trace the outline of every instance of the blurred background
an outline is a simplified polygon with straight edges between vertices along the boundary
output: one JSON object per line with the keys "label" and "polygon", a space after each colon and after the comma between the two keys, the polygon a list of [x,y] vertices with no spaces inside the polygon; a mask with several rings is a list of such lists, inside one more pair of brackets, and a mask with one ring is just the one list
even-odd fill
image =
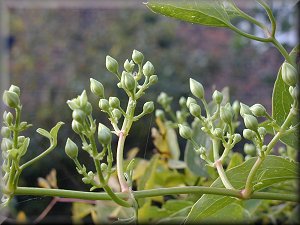
{"label": "blurred background", "polygon": [[[101,0],[1,0],[1,24],[1,65],[0,70],[1,93],[13,83],[21,88],[21,99],[23,106],[22,120],[34,124],[24,135],[31,137],[31,144],[25,159],[29,159],[47,148],[48,142],[34,131],[40,127],[48,130],[59,121],[66,122],[59,134],[58,147],[46,158],[24,171],[20,180],[20,186],[37,186],[37,177],[45,177],[53,167],[57,169],[58,187],[79,190],[89,190],[78,175],[72,162],[64,153],[64,146],[68,136],[76,140],[76,135],[71,129],[71,112],[65,101],[76,97],[86,88],[93,105],[95,119],[109,125],[107,118],[98,109],[96,98],[89,91],[89,77],[94,78],[102,82],[105,87],[106,96],[126,97],[116,86],[117,78],[105,69],[105,56],[109,55],[117,59],[121,67],[126,58],[131,59],[132,50],[136,49],[144,53],[145,59],[152,62],[159,78],[159,83],[151,88],[143,98],[144,102],[156,99],[159,93],[163,91],[174,97],[174,110],[180,96],[189,96],[189,76],[204,84],[209,99],[214,89],[220,90],[227,85],[230,89],[231,102],[236,99],[249,105],[261,102],[271,114],[272,87],[283,58],[273,46],[250,41],[224,28],[212,28],[189,24],[161,16],[150,12],[141,0],[113,1]],[[278,25],[278,39],[289,51],[297,44],[296,10],[295,1],[274,1],[266,1],[272,6]],[[153,116],[147,116],[135,124],[127,140],[126,150],[135,147],[139,147],[142,157],[146,151],[147,158],[152,154],[150,127],[155,126]],[[38,198],[18,197],[13,204],[17,210],[25,210],[29,217],[35,218],[49,202],[51,198]],[[267,16],[262,8],[253,1],[237,1],[243,10],[262,21],[268,22]],[[54,216],[68,222],[70,218],[63,216],[71,213],[65,204],[57,204],[48,217]],[[257,35],[262,35],[259,30],[247,23],[237,21],[238,25],[248,32]],[[86,154],[82,154],[83,161],[90,159]],[[138,111],[142,111],[143,102],[138,107]],[[1,102],[1,115],[5,109]]]}

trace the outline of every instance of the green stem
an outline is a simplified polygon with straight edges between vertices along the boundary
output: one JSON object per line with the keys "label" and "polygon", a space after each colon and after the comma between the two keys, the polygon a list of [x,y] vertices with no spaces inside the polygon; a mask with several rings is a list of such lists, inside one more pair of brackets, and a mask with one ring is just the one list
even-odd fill
{"label": "green stem", "polygon": [[119,137],[117,149],[117,160],[116,158],[117,164],[117,171],[118,177],[122,192],[129,192],[129,188],[125,178],[124,176],[123,159],[123,155],[124,145],[126,137],[122,131],[119,133]]}
{"label": "green stem", "polygon": [[258,0],[259,4],[261,4],[261,5],[265,10],[266,11],[271,23],[272,29],[271,37],[274,37],[275,36],[276,28],[276,21],[273,15],[272,11],[268,5],[263,1],[262,0]]}
{"label": "green stem", "polygon": [[[151,197],[168,195],[191,194],[193,193],[198,194],[211,194],[225,196],[229,196],[243,199],[241,194],[239,190],[234,190],[222,188],[207,187],[197,186],[190,186],[186,187],[177,187],[163,188],[153,189],[138,191],[134,191],[133,194],[135,198],[144,198]],[[111,200],[111,197],[106,193],[88,192],[58,189],[35,188],[29,187],[18,187],[15,192],[15,195],[22,195],[45,196],[82,199],[91,200]],[[252,194],[251,199],[260,199],[277,200],[297,202],[299,197],[295,194],[270,193],[268,192],[256,192]],[[120,198],[126,198],[127,195],[124,193],[115,193]]]}
{"label": "green stem", "polygon": [[219,140],[215,138],[212,140],[213,148],[213,153],[214,161],[217,162],[215,161],[219,160]]}
{"label": "green stem", "polygon": [[215,166],[218,172],[220,178],[222,182],[227,189],[234,189],[232,190],[236,189],[233,187],[228,179],[223,167],[222,162],[221,160],[217,160],[216,162],[215,160]]}
{"label": "green stem", "polygon": [[294,65],[294,63],[292,59],[286,50],[281,44],[281,43],[278,42],[276,38],[272,37],[271,40],[271,41],[274,45],[284,57],[286,61],[292,65]]}

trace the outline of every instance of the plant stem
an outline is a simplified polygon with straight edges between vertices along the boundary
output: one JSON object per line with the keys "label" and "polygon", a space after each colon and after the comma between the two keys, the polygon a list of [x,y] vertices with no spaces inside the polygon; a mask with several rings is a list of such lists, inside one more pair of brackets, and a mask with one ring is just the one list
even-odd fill
{"label": "plant stem", "polygon": [[221,160],[216,160],[214,164],[218,172],[220,178],[222,182],[227,189],[235,189],[231,184],[227,177],[223,167],[222,162]]}
{"label": "plant stem", "polygon": [[[134,191],[133,194],[135,198],[143,198],[159,196],[168,195],[189,194],[193,193],[202,194],[212,194],[216,195],[229,196],[244,199],[239,190],[234,190],[222,188],[209,187],[195,186],[189,186],[187,187],[179,187],[161,188],[153,189],[138,191]],[[18,187],[15,192],[15,195],[23,195],[46,196],[57,197],[70,198],[74,198],[90,200],[111,200],[111,197],[106,193],[87,192],[59,189],[33,188],[35,187]],[[299,197],[295,194],[270,193],[268,192],[256,192],[251,195],[250,199],[262,199],[277,200],[297,202]],[[122,193],[114,193],[120,198],[126,198],[128,194]]]}
{"label": "plant stem", "polygon": [[117,172],[122,192],[129,192],[129,188],[124,176],[123,159],[123,153],[124,145],[126,137],[123,132],[124,131],[120,131],[119,136],[118,144],[117,149],[117,157],[116,162],[117,160]]}
{"label": "plant stem", "polygon": [[281,44],[281,43],[278,42],[276,38],[272,37],[271,40],[271,41],[274,45],[279,51],[285,59],[286,61],[292,65],[294,65],[294,63],[292,59],[286,50]]}

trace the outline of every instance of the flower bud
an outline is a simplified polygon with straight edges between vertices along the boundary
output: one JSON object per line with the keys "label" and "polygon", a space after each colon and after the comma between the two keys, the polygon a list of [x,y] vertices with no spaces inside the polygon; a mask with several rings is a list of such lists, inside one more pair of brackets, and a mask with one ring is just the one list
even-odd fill
{"label": "flower bud", "polygon": [[4,153],[5,152],[11,149],[12,149],[13,145],[13,144],[12,140],[11,140],[7,138],[3,138],[1,144],[1,149]]}
{"label": "flower bud", "polygon": [[136,82],[134,78],[130,73],[124,71],[123,70],[121,79],[122,87],[124,87],[129,91],[133,91],[136,85]]}
{"label": "flower bud", "polygon": [[191,104],[192,103],[197,104],[197,102],[194,98],[190,97],[188,97],[186,103],[187,108],[189,108]]}
{"label": "flower bud", "polygon": [[14,117],[12,113],[11,112],[7,112],[9,113],[6,113],[4,120],[4,122],[5,120],[7,124],[10,125],[12,124]]}
{"label": "flower bud", "polygon": [[223,134],[223,132],[221,128],[216,128],[213,133],[213,135],[219,138],[222,138]]}
{"label": "flower bud", "polygon": [[135,65],[131,59],[130,63],[128,59],[126,59],[126,61],[124,63],[124,68],[127,72],[131,73],[133,70]]}
{"label": "flower bud", "polygon": [[101,166],[101,171],[106,171],[107,169],[107,164],[105,163],[101,163],[100,168]]}
{"label": "flower bud", "polygon": [[12,85],[11,85],[8,91],[11,91],[15,93],[19,96],[20,96],[20,88],[18,86]]}
{"label": "flower bud", "polygon": [[117,120],[119,120],[121,118],[122,114],[122,112],[118,109],[116,108],[112,110],[113,117]]}
{"label": "flower bud", "polygon": [[226,106],[221,106],[220,111],[220,116],[221,120],[225,122],[226,123],[230,124],[232,122],[233,114],[231,108],[232,107],[228,104],[227,108]]}
{"label": "flower bud", "polygon": [[144,55],[140,52],[136,50],[133,50],[132,57],[133,61],[137,64],[142,64],[142,63],[144,59]]}
{"label": "flower bud", "polygon": [[143,74],[146,76],[150,76],[154,74],[154,67],[152,63],[148,61],[144,64],[143,69]]}
{"label": "flower bud", "polygon": [[112,137],[111,130],[110,132],[109,128],[104,125],[100,123],[99,122],[98,131],[98,138],[99,142],[103,145],[107,145],[110,144]]}
{"label": "flower bud", "polygon": [[241,135],[239,134],[234,134],[233,142],[236,143],[240,142],[242,139]]}
{"label": "flower bud", "polygon": [[72,114],[72,118],[78,122],[78,123],[82,124],[84,121],[86,117],[86,114],[80,109],[75,109]]}
{"label": "flower bud", "polygon": [[297,83],[298,73],[296,69],[290,64],[286,62],[284,62],[282,66],[282,78],[285,83],[290,86],[295,86]]}
{"label": "flower bud", "polygon": [[252,156],[255,156],[256,152],[256,147],[252,144],[248,144],[247,142],[244,146],[244,150],[245,154]]}
{"label": "flower bud", "polygon": [[179,105],[184,108],[185,106],[186,108],[186,102],[187,102],[186,98],[182,96],[183,97],[180,97],[179,101]]}
{"label": "flower bud", "polygon": [[165,114],[163,110],[159,109],[158,108],[155,112],[155,116],[158,118],[159,118],[163,121],[165,118]]}
{"label": "flower bud", "polygon": [[102,84],[98,81],[92,78],[90,78],[90,88],[93,94],[101,98],[104,98],[104,88]]}
{"label": "flower bud", "polygon": [[87,103],[84,108],[81,109],[84,111],[86,115],[90,115],[92,112],[92,106],[90,102],[87,102]]}
{"label": "flower bud", "polygon": [[240,111],[240,105],[239,101],[235,100],[232,105],[232,108],[236,116],[238,116],[238,115]]}
{"label": "flower bud", "polygon": [[216,90],[215,90],[212,96],[213,100],[216,104],[221,104],[221,103],[223,99],[223,94],[220,92]]}
{"label": "flower bud", "polygon": [[266,115],[266,111],[265,107],[260,104],[254,104],[254,105],[250,107],[250,109],[253,115],[258,116],[256,117],[261,117]]}
{"label": "flower bud", "polygon": [[182,112],[178,110],[177,112],[176,110],[176,116],[178,123],[184,123],[185,119],[185,118]]}
{"label": "flower bud", "polygon": [[116,97],[109,97],[109,106],[113,108],[119,108],[120,106],[120,100]]}
{"label": "flower bud", "polygon": [[157,75],[151,75],[149,79],[149,83],[152,84],[154,84],[158,82],[158,79]]}
{"label": "flower bud", "polygon": [[65,151],[68,156],[72,159],[76,159],[78,156],[78,148],[76,144],[69,138],[68,137],[65,147]]}
{"label": "flower bud", "polygon": [[200,118],[201,116],[201,108],[198,104],[192,103],[191,102],[189,109],[190,113],[195,117]]}
{"label": "flower bud", "polygon": [[80,102],[78,98],[73,98],[75,99],[69,100],[68,99],[67,103],[70,109],[73,110],[81,108],[80,107]]}
{"label": "flower bud", "polygon": [[108,55],[106,57],[106,66],[107,70],[111,72],[111,73],[118,74],[118,67],[119,69],[118,63],[115,59]]}
{"label": "flower bud", "polygon": [[143,112],[146,114],[152,113],[154,110],[154,104],[151,100],[150,102],[146,102],[143,107]]}
{"label": "flower bud", "polygon": [[260,127],[258,128],[258,132],[261,136],[265,136],[267,133],[267,131],[265,127]]}
{"label": "flower bud", "polygon": [[242,103],[240,103],[240,114],[243,118],[246,114],[251,115],[252,115],[252,113],[249,107],[249,106],[246,105]]}
{"label": "flower bud", "polygon": [[13,91],[9,91],[5,90],[3,96],[3,102],[8,106],[12,108],[17,108],[19,106],[20,102],[19,96],[14,92]]}
{"label": "flower bud", "polygon": [[78,95],[79,105],[81,108],[85,108],[88,102],[88,100],[87,95],[85,89],[79,97]]}
{"label": "flower bud", "polygon": [[102,111],[106,112],[109,111],[109,101],[106,99],[100,99],[99,102],[99,107]]}
{"label": "flower bud", "polygon": [[291,95],[294,100],[298,100],[299,98],[299,89],[297,86],[293,88],[291,92]]}
{"label": "flower bud", "polygon": [[179,130],[179,132],[180,136],[186,139],[191,139],[192,137],[192,131],[190,127],[184,125],[178,124]]}
{"label": "flower bud", "polygon": [[83,127],[81,123],[80,123],[75,120],[73,120],[72,123],[72,129],[75,133],[79,134],[83,131]]}
{"label": "flower bud", "polygon": [[165,92],[161,92],[157,98],[157,102],[163,106],[163,107],[167,107],[171,102],[173,98],[168,96]]}
{"label": "flower bud", "polygon": [[191,78],[190,79],[190,89],[193,95],[198,98],[200,99],[204,98],[204,89],[202,85],[202,84]]}
{"label": "flower bud", "polygon": [[245,127],[251,130],[256,131],[258,128],[258,122],[256,118],[254,116],[246,114],[244,117],[244,121]]}
{"label": "flower bud", "polygon": [[249,129],[244,129],[243,132],[243,137],[249,140],[252,140],[255,136],[255,132]]}
{"label": "flower bud", "polygon": [[5,126],[4,125],[1,129],[1,136],[4,138],[10,138],[11,134],[11,132],[9,128]]}

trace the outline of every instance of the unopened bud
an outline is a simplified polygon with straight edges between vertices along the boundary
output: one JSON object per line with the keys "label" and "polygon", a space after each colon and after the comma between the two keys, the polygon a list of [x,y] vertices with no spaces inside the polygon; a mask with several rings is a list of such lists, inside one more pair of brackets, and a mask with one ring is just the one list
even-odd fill
{"label": "unopened bud", "polygon": [[187,98],[186,100],[186,98],[182,96],[183,97],[180,97],[179,101],[179,105],[182,107],[186,107]]}
{"label": "unopened bud", "polygon": [[192,131],[190,127],[183,125],[179,124],[178,126],[179,128],[179,132],[180,136],[186,139],[191,139],[192,137]]}
{"label": "unopened bud", "polygon": [[115,108],[119,108],[120,106],[120,100],[116,97],[109,97],[109,103],[110,107]]}
{"label": "unopened bud", "polygon": [[198,98],[201,99],[205,98],[204,97],[204,89],[201,83],[191,78],[190,79],[190,89],[193,95]]}
{"label": "unopened bud", "polygon": [[238,115],[240,111],[240,105],[239,101],[235,100],[232,105],[232,108],[236,116],[238,116]]}
{"label": "unopened bud", "polygon": [[256,153],[256,147],[252,144],[248,144],[247,142],[244,146],[244,150],[245,154],[252,156],[254,156]]}
{"label": "unopened bud", "polygon": [[85,112],[80,109],[75,109],[72,114],[72,118],[77,121],[77,122],[82,124],[84,121],[86,117],[86,116]]}
{"label": "unopened bud", "polygon": [[290,86],[295,86],[297,83],[298,73],[296,69],[290,64],[286,62],[284,62],[282,66],[282,78],[285,83]]}
{"label": "unopened bud", "polygon": [[165,118],[165,114],[163,110],[159,109],[158,108],[155,112],[155,116],[159,118],[163,121]]}
{"label": "unopened bud", "polygon": [[146,102],[143,107],[143,112],[146,114],[152,113],[154,110],[154,104],[151,100],[150,102]]}
{"label": "unopened bud", "polygon": [[231,106],[225,107],[227,106],[221,106],[220,111],[220,117],[223,122],[230,124],[232,122],[233,114],[231,108]]}
{"label": "unopened bud", "polygon": [[187,108],[189,108],[191,104],[192,103],[197,104],[197,102],[194,98],[190,97],[188,97],[186,103]]}
{"label": "unopened bud", "polygon": [[254,115],[258,117],[261,117],[266,115],[266,111],[265,107],[260,104],[254,104],[254,105],[250,107],[250,109],[253,114]]}
{"label": "unopened bud", "polygon": [[140,52],[136,50],[133,50],[132,57],[133,61],[137,64],[142,64],[142,63],[144,59],[144,55]]}
{"label": "unopened bud", "polygon": [[110,144],[112,137],[111,131],[104,125],[100,123],[99,122],[98,131],[98,138],[99,142],[103,145],[107,145]]}
{"label": "unopened bud", "polygon": [[83,127],[81,123],[80,123],[75,120],[73,120],[72,123],[72,129],[75,133],[79,134],[83,131]]}
{"label": "unopened bud", "polygon": [[240,142],[242,139],[241,135],[239,134],[234,134],[234,137],[233,142],[236,143]]}
{"label": "unopened bud", "polygon": [[134,67],[135,65],[131,59],[130,63],[128,59],[126,59],[126,61],[124,63],[124,69],[128,72],[130,73],[133,72]]}
{"label": "unopened bud", "polygon": [[101,171],[106,171],[107,169],[107,164],[105,163],[101,163],[101,167],[100,165],[101,169]]}
{"label": "unopened bud", "polygon": [[243,137],[249,140],[252,140],[255,136],[255,132],[249,129],[244,129],[243,132]]}
{"label": "unopened bud", "polygon": [[242,103],[240,103],[240,114],[243,118],[246,114],[251,115],[252,115],[252,113],[249,106],[246,105]]}
{"label": "unopened bud", "polygon": [[258,128],[258,123],[257,119],[253,116],[251,115],[247,115],[247,113],[244,117],[244,123],[246,127],[247,128],[251,130],[256,131]]}
{"label": "unopened bud", "polygon": [[73,98],[75,99],[69,100],[68,99],[67,103],[70,109],[73,110],[80,108],[80,103],[78,98]]}
{"label": "unopened bud", "polygon": [[216,104],[221,104],[221,103],[223,99],[223,94],[220,92],[216,90],[215,90],[212,96],[213,100]]}
{"label": "unopened bud", "polygon": [[261,136],[265,136],[267,133],[267,131],[265,127],[260,127],[258,128],[258,132]]}
{"label": "unopened bud", "polygon": [[144,64],[143,69],[143,74],[146,76],[150,76],[154,74],[154,67],[152,63],[148,61]]}
{"label": "unopened bud", "polygon": [[121,118],[122,114],[122,112],[118,109],[116,108],[112,110],[113,117],[117,120],[119,120]]}
{"label": "unopened bud", "polygon": [[111,73],[118,74],[118,67],[119,69],[118,63],[115,59],[110,56],[106,56],[106,66],[107,70],[111,72]]}
{"label": "unopened bud", "polygon": [[1,136],[4,138],[10,138],[11,134],[11,132],[9,128],[5,126],[1,128]]}
{"label": "unopened bud", "polygon": [[19,96],[20,96],[20,88],[18,86],[12,85],[11,85],[8,91],[11,91],[15,93]]}
{"label": "unopened bud", "polygon": [[149,83],[152,84],[154,84],[158,82],[158,79],[157,75],[151,75],[149,79]]}
{"label": "unopened bud", "polygon": [[100,99],[99,102],[99,107],[102,111],[106,112],[109,111],[109,101],[106,99]]}
{"label": "unopened bud", "polygon": [[5,117],[4,119],[8,125],[11,125],[13,121],[14,117],[12,113],[10,112],[8,112]]}
{"label": "unopened bud", "polygon": [[19,96],[14,92],[13,91],[9,91],[5,90],[3,96],[3,102],[8,106],[12,108],[17,108],[19,106],[20,102]]}
{"label": "unopened bud", "polygon": [[221,128],[216,128],[213,133],[213,135],[219,138],[222,138],[223,134],[223,132]]}
{"label": "unopened bud", "polygon": [[7,138],[3,138],[1,142],[1,149],[4,153],[5,152],[9,150],[12,149],[13,145],[13,143],[11,139]]}
{"label": "unopened bud", "polygon": [[85,89],[80,96],[78,98],[80,107],[83,108],[85,108],[88,102],[88,100],[87,95]]}
{"label": "unopened bud", "polygon": [[98,81],[92,78],[90,78],[90,88],[93,94],[101,98],[104,98],[104,88],[102,84]]}
{"label": "unopened bud", "polygon": [[130,73],[123,71],[122,74],[121,79],[122,87],[124,87],[129,91],[135,90],[134,89],[136,85],[136,82],[134,78]]}
{"label": "unopened bud", "polygon": [[65,147],[65,151],[68,156],[72,159],[76,159],[78,156],[78,148],[76,144],[69,138],[68,137]]}
{"label": "unopened bud", "polygon": [[200,118],[201,116],[201,108],[198,104],[192,103],[191,102],[189,109],[190,113],[195,117]]}

